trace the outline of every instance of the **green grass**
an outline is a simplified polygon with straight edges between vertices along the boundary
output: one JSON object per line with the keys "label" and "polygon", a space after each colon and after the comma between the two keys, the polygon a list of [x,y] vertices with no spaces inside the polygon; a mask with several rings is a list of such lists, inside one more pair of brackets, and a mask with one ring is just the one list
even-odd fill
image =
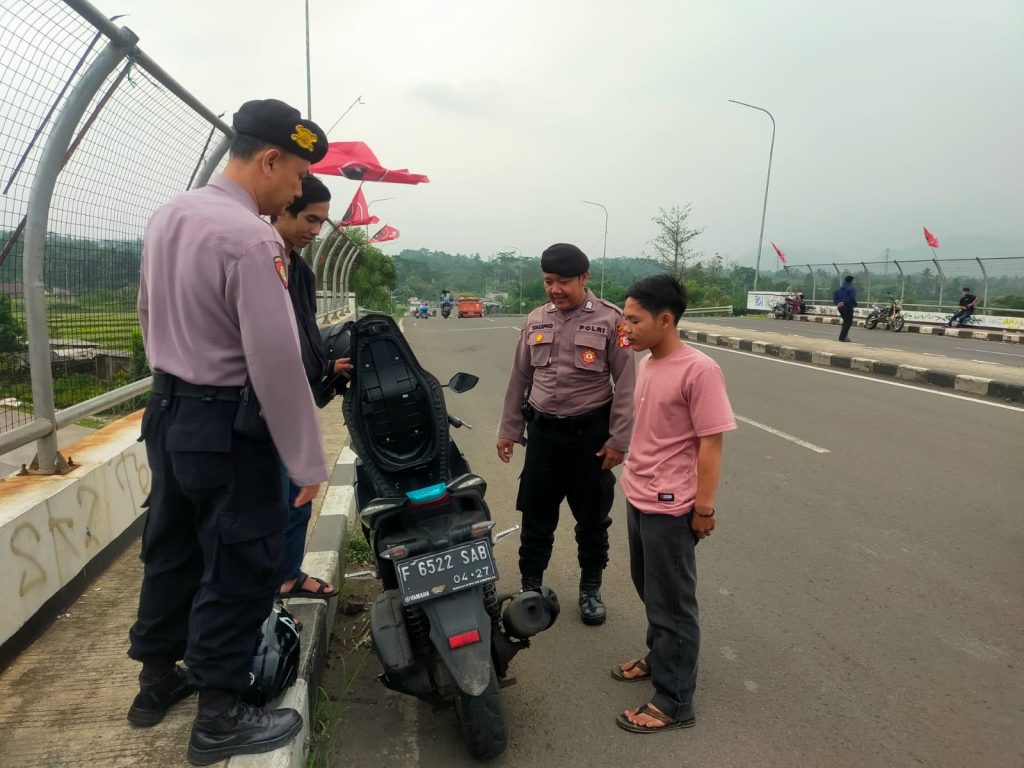
{"label": "green grass", "polygon": [[350,565],[372,565],[376,562],[373,553],[366,541],[361,529],[357,524],[350,528],[347,541],[346,562]]}

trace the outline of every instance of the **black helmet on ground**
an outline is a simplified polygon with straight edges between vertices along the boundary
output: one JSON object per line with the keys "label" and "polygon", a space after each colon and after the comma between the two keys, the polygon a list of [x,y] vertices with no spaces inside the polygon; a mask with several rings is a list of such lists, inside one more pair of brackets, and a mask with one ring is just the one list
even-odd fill
{"label": "black helmet on ground", "polygon": [[300,641],[298,631],[292,619],[281,611],[276,604],[261,628],[261,638],[256,650],[250,674],[251,682],[250,688],[241,695],[243,700],[256,706],[265,706],[279,697],[297,678],[300,655]]}

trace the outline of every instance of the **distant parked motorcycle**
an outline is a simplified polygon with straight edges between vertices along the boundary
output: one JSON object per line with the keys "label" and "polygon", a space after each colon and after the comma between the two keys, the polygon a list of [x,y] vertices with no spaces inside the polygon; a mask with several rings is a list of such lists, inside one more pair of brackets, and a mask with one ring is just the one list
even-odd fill
{"label": "distant parked motorcycle", "polygon": [[776,303],[771,307],[770,316],[774,319],[778,319],[793,320],[793,310],[789,300],[785,300]]}
{"label": "distant parked motorcycle", "polygon": [[887,293],[888,303],[884,305],[875,305],[865,319],[865,328],[873,329],[881,323],[894,332],[900,332],[905,326],[905,319],[902,308],[902,302],[896,299],[893,294]]}

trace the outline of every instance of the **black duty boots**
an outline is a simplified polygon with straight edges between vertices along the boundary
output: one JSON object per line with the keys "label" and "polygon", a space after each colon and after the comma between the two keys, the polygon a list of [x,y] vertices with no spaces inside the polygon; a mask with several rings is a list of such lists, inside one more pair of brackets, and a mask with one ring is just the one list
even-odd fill
{"label": "black duty boots", "polygon": [[602,571],[595,572],[585,571],[581,575],[579,591],[579,601],[581,618],[584,624],[595,626],[603,624],[606,619],[606,610],[601,597]]}

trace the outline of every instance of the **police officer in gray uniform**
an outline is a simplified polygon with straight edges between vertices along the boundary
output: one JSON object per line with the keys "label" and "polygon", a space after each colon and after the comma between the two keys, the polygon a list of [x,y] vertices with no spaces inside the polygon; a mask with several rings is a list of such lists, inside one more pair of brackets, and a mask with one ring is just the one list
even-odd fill
{"label": "police officer in gray uniform", "polygon": [[611,469],[622,462],[630,440],[633,417],[632,399],[635,380],[634,356],[626,341],[622,312],[614,304],[597,298],[587,287],[590,261],[577,246],[563,243],[550,246],[541,256],[544,285],[550,302],[532,311],[526,319],[516,350],[499,425],[497,447],[499,459],[510,462],[514,443],[522,443],[528,423],[529,437],[516,507],[524,514],[519,559],[523,590],[539,588],[550,558],[562,500],[567,500],[576,522],[575,532],[581,571],[579,601],[583,623],[599,626],[607,619],[600,589],[608,557],[608,533],[615,481]]}
{"label": "police officer in gray uniform", "polygon": [[[145,234],[138,312],[154,383],[141,426],[153,479],[141,556],[145,565],[137,621],[130,631],[130,657],[142,662],[139,691],[127,715],[136,726],[155,726],[171,705],[199,689],[198,713],[188,747],[188,758],[194,765],[207,765],[237,754],[265,752],[287,742],[301,731],[302,717],[293,709],[266,711],[243,703],[238,696],[251,685],[251,668],[260,626],[270,613],[280,580],[279,564],[288,512],[281,488],[278,455],[300,491],[297,505],[313,499],[327,477],[316,411],[304,374],[293,311],[288,294],[284,244],[276,231],[261,215],[280,214],[300,192],[308,167],[326,154],[327,140],[322,130],[284,102],[269,100],[246,102],[233,117],[235,135],[226,169],[205,187],[178,195],[152,215]],[[248,377],[258,404],[241,393]],[[184,657],[188,675],[175,663]],[[239,421],[247,413],[257,418]]]}

